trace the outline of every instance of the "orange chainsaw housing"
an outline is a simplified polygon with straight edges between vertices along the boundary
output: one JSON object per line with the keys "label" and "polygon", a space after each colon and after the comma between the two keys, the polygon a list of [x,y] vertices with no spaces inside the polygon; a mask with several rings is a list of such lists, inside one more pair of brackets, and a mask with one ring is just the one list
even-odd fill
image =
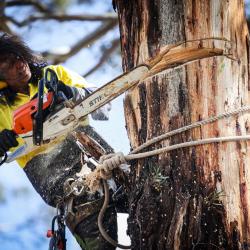
{"label": "orange chainsaw housing", "polygon": [[[38,98],[35,98],[35,99],[23,105],[16,110],[14,112],[13,117],[13,121],[14,125],[13,130],[16,134],[24,134],[29,132],[33,130],[33,117],[37,109]],[[50,106],[51,103],[53,99],[53,94],[54,93],[50,92],[44,95],[43,106],[43,110]]]}

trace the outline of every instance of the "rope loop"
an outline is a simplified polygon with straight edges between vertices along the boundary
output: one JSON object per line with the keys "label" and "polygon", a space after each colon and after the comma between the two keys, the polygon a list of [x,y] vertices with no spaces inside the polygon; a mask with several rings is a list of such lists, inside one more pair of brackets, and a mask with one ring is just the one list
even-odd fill
{"label": "rope loop", "polygon": [[106,155],[101,156],[101,157],[99,161],[100,163],[93,172],[89,173],[85,178],[85,183],[89,188],[90,192],[94,192],[100,189],[101,187],[101,181],[102,179],[107,180],[112,178],[112,171],[117,168],[122,164],[124,164],[127,162],[125,157],[123,153],[121,152],[116,152],[118,153],[114,153]]}
{"label": "rope loop", "polygon": [[100,165],[98,165],[95,171],[86,176],[86,184],[89,188],[91,192],[97,191],[101,186],[101,179],[107,180],[112,178],[112,170],[119,167],[120,165],[132,160],[140,159],[157,155],[181,148],[191,147],[201,145],[215,143],[229,142],[236,141],[243,141],[250,140],[250,135],[234,136],[219,137],[202,139],[194,141],[191,141],[173,145],[142,153],[137,153],[143,149],[144,149],[153,144],[157,143],[174,135],[179,134],[185,131],[201,126],[229,117],[250,111],[250,106],[242,106],[240,108],[226,112],[210,118],[200,121],[191,124],[172,131],[166,133],[156,137],[150,140],[138,147],[132,151],[126,156],[121,152],[105,155],[100,158]]}
{"label": "rope loop", "polygon": [[119,167],[121,164],[125,164],[126,162],[126,160],[124,154],[121,152],[116,152],[118,153],[114,153],[102,156],[99,161],[100,162],[100,166],[98,166],[99,171],[100,170],[102,170],[106,173],[110,172],[114,169]]}

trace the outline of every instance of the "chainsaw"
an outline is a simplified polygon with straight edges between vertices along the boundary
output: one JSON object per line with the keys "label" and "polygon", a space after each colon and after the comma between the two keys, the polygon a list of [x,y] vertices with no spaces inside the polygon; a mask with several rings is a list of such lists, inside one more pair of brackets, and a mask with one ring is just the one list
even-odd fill
{"label": "chainsaw", "polygon": [[[0,164],[11,162],[22,156],[35,150],[42,145],[49,143],[61,136],[66,134],[76,128],[80,121],[84,119],[88,115],[109,102],[137,84],[148,75],[149,69],[148,65],[140,65],[131,71],[123,74],[114,79],[84,98],[84,99],[77,103],[73,103],[71,99],[68,100],[62,93],[59,94],[57,89],[58,81],[57,77],[54,71],[50,69],[46,69],[44,78],[39,81],[38,86],[38,92],[37,97],[14,111],[13,118],[13,131],[24,140],[24,144],[19,147],[13,152],[6,154]],[[44,92],[45,86],[48,90],[47,94]],[[61,99],[58,103],[58,98]]]}

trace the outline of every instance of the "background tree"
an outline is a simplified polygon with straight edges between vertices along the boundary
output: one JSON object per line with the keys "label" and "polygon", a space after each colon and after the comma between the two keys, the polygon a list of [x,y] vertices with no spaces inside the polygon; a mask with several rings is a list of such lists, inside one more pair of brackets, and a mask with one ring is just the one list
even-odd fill
{"label": "background tree", "polygon": [[[105,36],[110,31],[114,30],[117,26],[118,21],[117,18],[117,14],[113,11],[111,3],[106,5],[106,9],[102,9],[102,13],[98,13],[101,11],[96,11],[97,14],[70,14],[70,8],[73,5],[79,5],[84,4],[87,6],[95,3],[95,0],[80,0],[76,1],[70,0],[50,0],[46,1],[28,0],[23,1],[17,0],[7,0],[5,1],[1,1],[0,6],[1,17],[0,22],[0,31],[19,34],[23,37],[22,28],[27,28],[31,29],[38,23],[41,25],[46,25],[46,22],[53,20],[59,23],[68,22],[71,22],[73,26],[75,22],[92,22],[97,24],[96,28],[89,32],[80,34],[78,38],[69,46],[63,50],[51,48],[44,51],[40,51],[44,57],[48,59],[51,64],[58,64],[66,61],[78,53],[83,49],[89,47]],[[118,50],[119,44],[119,38],[118,34],[109,37],[108,42],[102,42],[101,46],[102,48],[102,52],[99,56],[99,58],[94,66],[87,71],[84,75],[86,77],[95,71],[111,58],[111,55]]]}
{"label": "background tree", "polygon": [[[19,35],[32,49],[43,54],[50,63],[63,63],[67,67],[74,70],[83,75],[87,75],[87,80],[97,86],[99,86],[113,78],[120,73],[119,45],[117,41],[119,40],[119,34],[117,26],[117,15],[113,10],[110,0],[102,1],[66,1],[62,6],[61,1],[31,1],[2,1],[1,10],[3,14],[0,23],[1,31],[6,31]],[[49,240],[45,238],[46,230],[50,228],[51,224],[51,220],[56,211],[50,209],[33,193],[31,188],[25,184],[25,177],[18,181],[16,176],[20,176],[22,171],[14,163],[4,166],[1,170],[1,181],[4,185],[3,192],[4,201],[0,205],[1,216],[0,217],[0,239],[1,247],[6,250],[11,249],[47,249]],[[110,124],[98,122],[94,125],[99,133],[106,137],[112,138]],[[121,124],[122,122],[114,120],[121,112],[121,100],[119,105],[114,104],[112,111],[117,114],[111,117],[111,124]],[[67,233],[69,249],[78,249],[73,247],[70,243],[70,234]],[[118,139],[112,139],[112,146],[118,145]],[[116,130],[119,135],[119,127]],[[12,170],[13,176],[9,175]],[[27,204],[32,204],[28,207],[27,208]],[[123,142],[122,146],[127,144]]]}
{"label": "background tree", "polygon": [[[125,109],[127,129],[132,149],[158,135],[184,126],[249,104],[249,36],[244,11],[244,2],[240,0],[236,1],[182,0],[173,1],[169,0],[155,1],[146,0],[124,1],[115,1],[118,13],[121,36],[123,71],[128,71],[158,53],[163,46],[189,40],[216,37],[225,38],[231,41],[233,58],[217,57],[199,60],[153,77],[129,92],[125,99]],[[250,177],[248,168],[250,161],[248,141],[204,145],[176,150],[166,154],[132,163],[130,180],[127,186],[130,206],[128,223],[133,249],[236,249],[249,248],[249,224],[249,193]],[[150,148],[171,145],[192,140],[224,136],[249,134],[249,114],[243,113],[174,136]],[[200,40],[198,47],[217,47],[222,42],[214,40],[208,41]],[[197,42],[194,42],[185,46],[197,46]]]}

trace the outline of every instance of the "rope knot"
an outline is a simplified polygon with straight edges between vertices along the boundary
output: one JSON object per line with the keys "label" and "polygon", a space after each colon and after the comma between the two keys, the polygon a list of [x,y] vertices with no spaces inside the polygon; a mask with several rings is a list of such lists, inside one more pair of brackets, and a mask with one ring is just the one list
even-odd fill
{"label": "rope knot", "polygon": [[115,153],[102,156],[99,161],[100,161],[101,164],[97,167],[97,171],[99,172],[101,178],[106,180],[111,178],[112,176],[112,170],[119,167],[122,164],[126,163],[126,160],[124,155],[122,152],[119,152]]}
{"label": "rope knot", "polygon": [[103,179],[107,180],[112,178],[112,170],[119,167],[121,164],[125,164],[127,162],[123,153],[122,152],[119,152],[115,153],[101,156],[99,160],[100,164],[101,165],[98,165],[95,171],[91,173],[86,176],[85,181],[91,192],[92,191],[97,191],[101,186],[101,182],[100,184],[101,179]]}

